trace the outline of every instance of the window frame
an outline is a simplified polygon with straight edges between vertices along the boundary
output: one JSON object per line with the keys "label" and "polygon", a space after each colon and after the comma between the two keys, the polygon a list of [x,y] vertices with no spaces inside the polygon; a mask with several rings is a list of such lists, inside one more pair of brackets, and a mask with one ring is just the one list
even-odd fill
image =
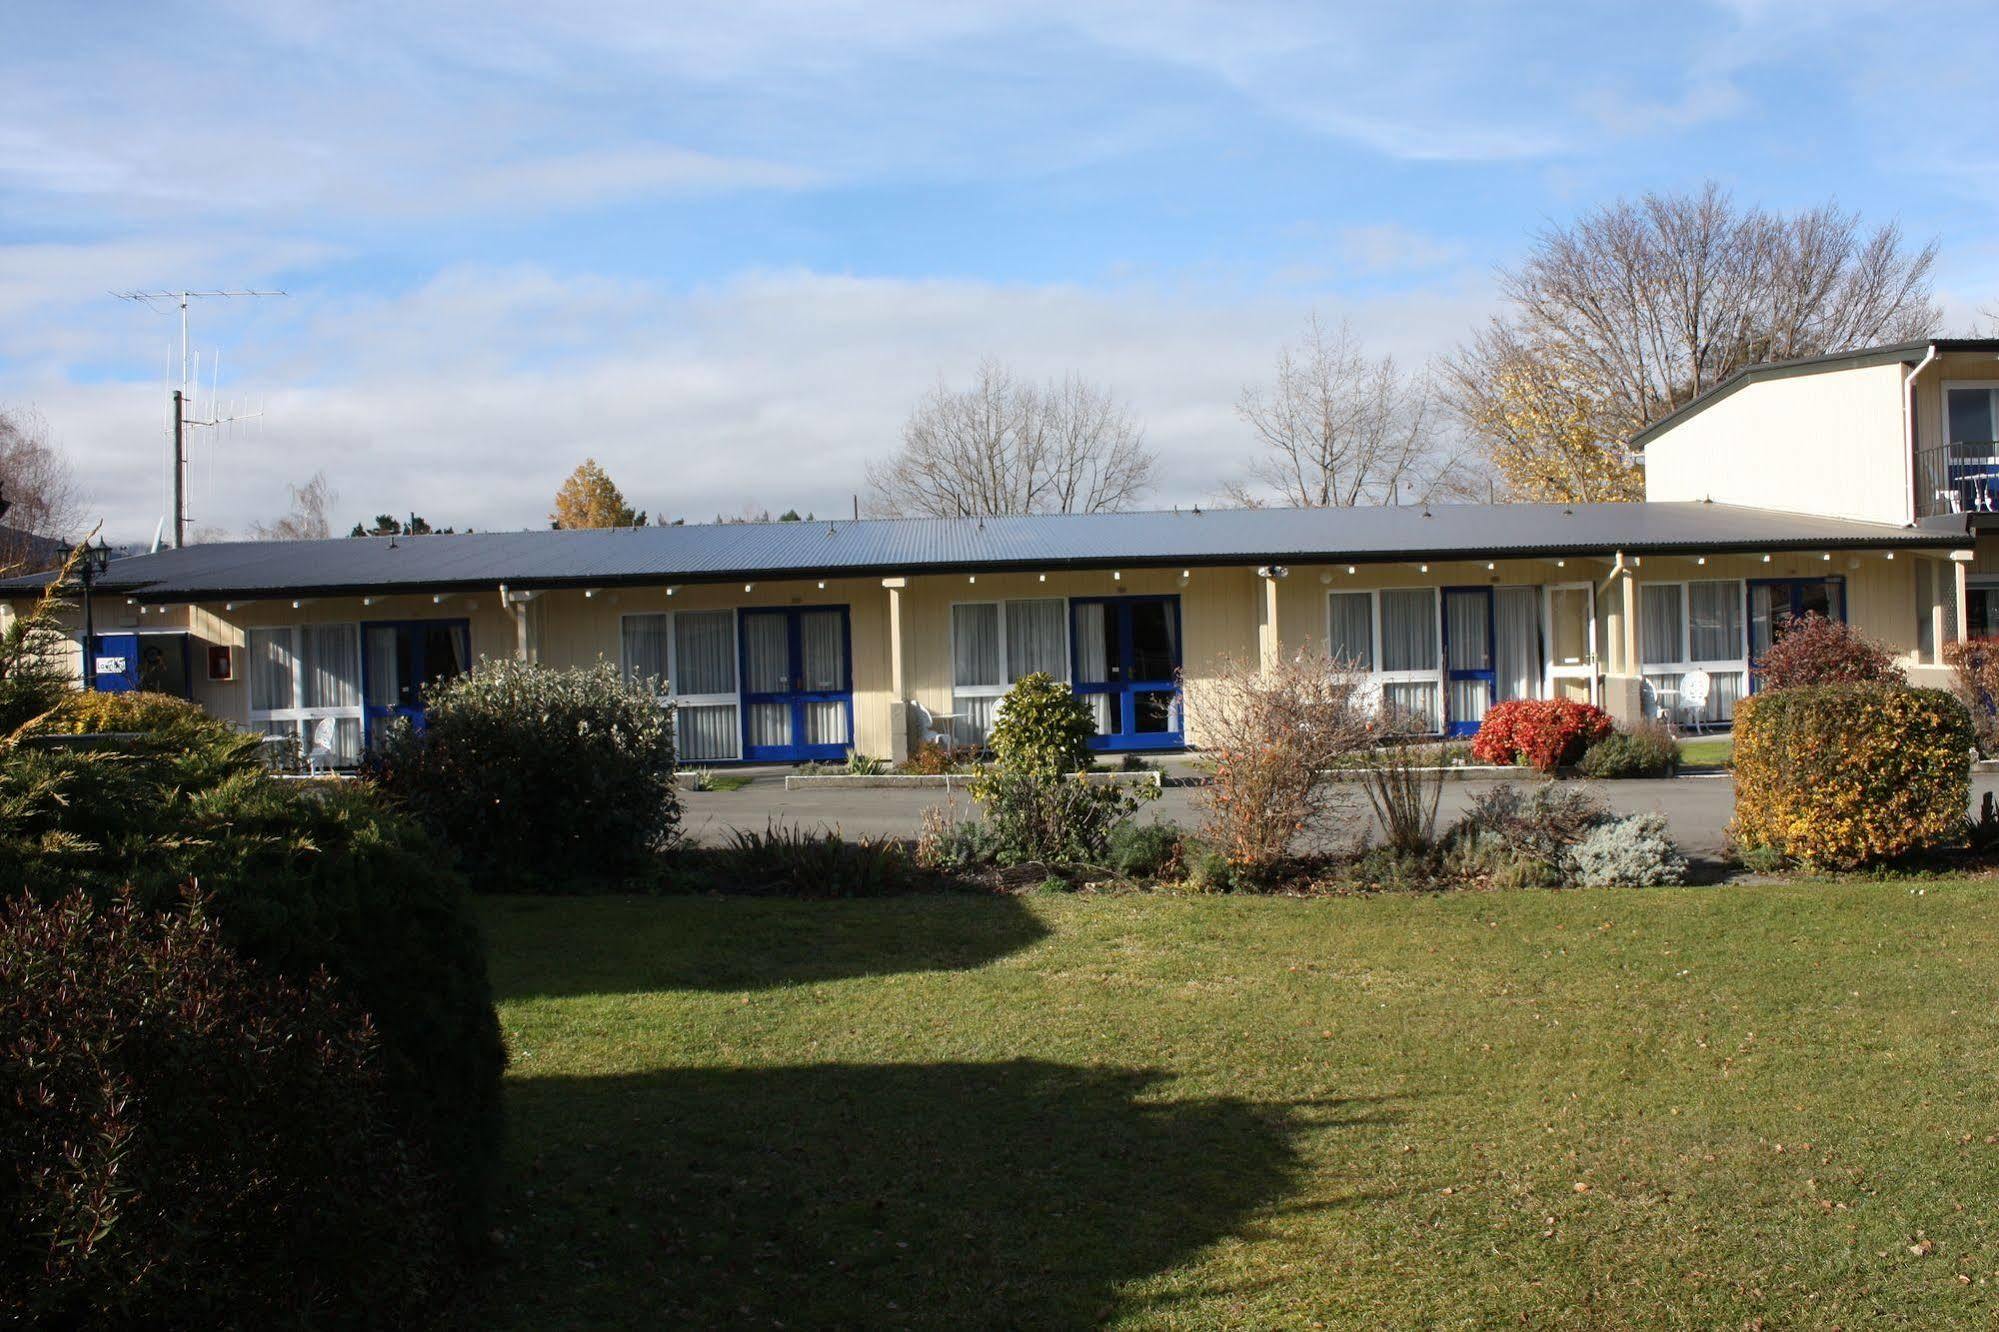
{"label": "window frame", "polygon": [[[961,714],[958,699],[1002,699],[1017,680],[1010,677],[1008,642],[1010,614],[1007,607],[1016,602],[1048,602],[1058,604],[1063,612],[1062,669],[1057,679],[1066,686],[1072,684],[1070,667],[1073,635],[1070,597],[1051,596],[998,597],[955,600],[949,603],[945,628],[947,662],[950,679],[950,713]],[[1001,680],[997,685],[959,685],[956,680],[955,621],[959,607],[996,606],[998,663]]]}
{"label": "window frame", "polygon": [[[1365,595],[1369,600],[1370,670],[1365,673],[1371,685],[1370,694],[1377,708],[1386,695],[1385,686],[1395,684],[1433,684],[1436,688],[1436,715],[1438,729],[1426,734],[1442,734],[1449,721],[1445,717],[1445,676],[1441,587],[1432,585],[1359,589],[1328,589],[1324,604],[1324,638],[1330,655],[1333,638],[1333,596]],[[1436,666],[1428,670],[1388,670],[1383,667],[1382,592],[1424,592],[1430,596]]]}
{"label": "window frame", "polygon": [[[1999,379],[1961,379],[1943,381],[1940,387],[1940,419],[1939,424],[1940,440],[1947,457],[1955,457],[1948,452],[1955,446],[1951,436],[1950,394],[1955,390],[1983,389],[1988,395],[1993,435],[1999,436]],[[1965,442],[1994,444],[1993,452],[1999,453],[1999,438],[1993,440]]]}
{"label": "window frame", "polygon": [[[734,750],[727,758],[700,759],[695,762],[721,762],[738,761],[742,758],[744,713],[741,656],[740,616],[735,608],[711,608],[700,610],[625,611],[619,615],[620,671],[628,683],[632,678],[632,665],[626,658],[626,623],[629,619],[660,617],[665,621],[666,660],[666,691],[655,698],[659,706],[714,707],[729,706],[736,710],[736,723],[730,729]],[[729,667],[736,678],[736,688],[733,692],[685,693],[678,690],[678,618],[684,614],[726,616],[730,627]]]}
{"label": "window frame", "polygon": [[[1697,669],[1712,677],[1718,674],[1739,674],[1742,679],[1736,702],[1750,695],[1752,682],[1749,652],[1750,633],[1748,601],[1750,578],[1720,578],[1639,580],[1639,622],[1636,635],[1638,644],[1637,672],[1642,685],[1653,688],[1656,707],[1657,689],[1649,684],[1652,676],[1682,677]],[[1691,585],[1697,583],[1733,583],[1737,596],[1740,656],[1734,658],[1694,659],[1691,654]],[[1678,658],[1669,662],[1649,662],[1644,659],[1643,640],[1643,589],[1666,586],[1676,589],[1679,603]],[[1728,718],[1692,723],[1697,726],[1733,726],[1733,710]]]}
{"label": "window frame", "polygon": [[[332,620],[317,622],[246,626],[243,631],[246,713],[251,729],[267,735],[277,735],[270,726],[287,722],[303,753],[311,748],[310,727],[325,718],[355,721],[357,736],[357,756],[367,748],[364,641],[360,621]],[[302,705],[305,689],[303,634],[307,629],[348,628],[354,632],[356,673],[352,682],[356,703],[350,707],[307,707]],[[264,633],[281,633],[289,636],[291,708],[256,708],[255,704],[257,665],[251,652],[251,636]]]}

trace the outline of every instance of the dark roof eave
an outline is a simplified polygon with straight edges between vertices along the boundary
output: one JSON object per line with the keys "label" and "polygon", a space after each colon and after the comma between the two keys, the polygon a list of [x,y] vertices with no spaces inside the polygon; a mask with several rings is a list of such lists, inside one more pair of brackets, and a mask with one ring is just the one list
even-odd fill
{"label": "dark roof eave", "polygon": [[1966,532],[1908,527],[1887,533],[1835,538],[1601,543],[1555,543],[1519,548],[1444,547],[1365,552],[1357,551],[1287,552],[1217,556],[1067,557],[985,562],[968,561],[831,568],[803,567],[676,574],[672,572],[549,578],[443,580],[405,584],[369,584],[255,588],[168,588],[100,585],[99,594],[133,598],[145,605],[372,596],[412,596],[496,591],[502,581],[513,591],[544,591],[673,585],[698,586],[730,583],[921,576],[1130,569],[1257,567],[1267,565],[1369,564],[1612,557],[1621,552],[1638,556],[1719,555],[1807,551],[1854,551],[1874,549],[1956,549],[1966,546]]}

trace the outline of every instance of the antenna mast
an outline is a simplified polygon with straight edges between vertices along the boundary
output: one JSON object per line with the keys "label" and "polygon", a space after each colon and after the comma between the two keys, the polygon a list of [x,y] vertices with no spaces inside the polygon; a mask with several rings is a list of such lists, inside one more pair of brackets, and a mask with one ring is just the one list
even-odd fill
{"label": "antenna mast", "polygon": [[109,293],[115,297],[159,310],[164,302],[172,302],[178,307],[180,386],[172,392],[173,412],[171,438],[173,547],[180,548],[185,544],[189,520],[187,500],[189,454],[187,432],[189,426],[215,427],[262,413],[249,413],[244,417],[215,415],[209,419],[197,419],[189,415],[194,405],[199,378],[191,358],[188,328],[189,301],[196,299],[264,297],[281,297],[289,294],[281,290],[246,289],[184,290],[171,291],[121,291]]}

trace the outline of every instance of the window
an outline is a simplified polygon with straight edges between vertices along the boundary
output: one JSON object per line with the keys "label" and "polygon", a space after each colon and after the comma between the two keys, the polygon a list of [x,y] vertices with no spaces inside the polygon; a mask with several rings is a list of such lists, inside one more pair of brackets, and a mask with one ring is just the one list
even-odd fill
{"label": "window", "polygon": [[1992,446],[1999,438],[1999,384],[1985,383],[1945,384],[1945,421],[1952,457],[1985,457],[1999,451]]}
{"label": "window", "polygon": [[[1942,647],[1957,638],[1957,595],[1955,566],[1947,561],[1918,558],[1911,561],[1916,593],[1914,600],[1917,616],[1916,651],[1919,661],[1931,664],[1942,664]],[[1967,587],[1967,636],[1974,638],[1989,636],[1997,627],[1991,623],[1991,587],[1973,585]]]}
{"label": "window", "polygon": [[1060,598],[1037,598],[997,602],[957,603],[951,607],[952,711],[957,714],[956,736],[964,741],[983,741],[990,728],[997,704],[1014,681],[1037,672],[1065,681],[1070,677],[1067,604]]}
{"label": "window", "polygon": [[679,758],[696,761],[734,760],[741,755],[737,671],[736,614],[731,610],[634,614],[622,617],[622,667],[628,681],[655,680],[676,707],[676,740]]}
{"label": "window", "polygon": [[[1684,725],[1722,724],[1732,721],[1735,706],[1748,687],[1748,663],[1745,637],[1744,584],[1739,580],[1706,580],[1681,583],[1645,583],[1639,587],[1639,652],[1647,712]],[[1709,676],[1708,695],[1698,709],[1680,699],[1683,676],[1698,669]]]}
{"label": "window", "polygon": [[[349,766],[359,761],[362,743],[361,655],[358,624],[322,624],[249,629],[246,636],[252,726],[269,734],[295,738],[306,753],[323,741],[333,751],[335,765]],[[332,722],[330,729],[322,729],[321,722]]]}
{"label": "window", "polygon": [[1383,704],[1412,719],[1428,731],[1442,731],[1442,669],[1440,657],[1439,598],[1435,588],[1411,588],[1361,592],[1335,592],[1328,594],[1328,653],[1372,674]]}

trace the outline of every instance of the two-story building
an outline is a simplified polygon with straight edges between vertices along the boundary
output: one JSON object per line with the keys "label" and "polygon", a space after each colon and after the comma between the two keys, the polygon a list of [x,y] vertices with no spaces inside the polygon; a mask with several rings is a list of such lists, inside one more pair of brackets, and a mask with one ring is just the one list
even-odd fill
{"label": "two-story building", "polygon": [[[1940,647],[1999,615],[1999,552],[1984,533],[1999,503],[1999,341],[1940,340],[1751,368],[1639,435],[1648,499],[1638,504],[1420,506],[749,524],[199,545],[116,561],[98,584],[93,659],[100,688],[171,687],[250,730],[318,736],[349,761],[393,718],[420,714],[425,686],[495,657],[573,666],[607,659],[632,675],[659,679],[679,707],[681,750],[688,762],[792,761],[861,752],[897,758],[930,733],[976,742],[1010,682],[1035,670],[1057,675],[1091,703],[1103,749],[1172,749],[1201,743],[1179,692],[1227,658],[1258,660],[1321,645],[1368,673],[1384,698],[1439,733],[1470,734],[1495,701],[1536,696],[1595,700],[1622,719],[1659,715],[1684,726],[1726,726],[1760,652],[1807,612],[1844,618],[1893,649],[1918,680],[1941,681]],[[1697,671],[1708,687],[1695,699],[1680,685]]]}

